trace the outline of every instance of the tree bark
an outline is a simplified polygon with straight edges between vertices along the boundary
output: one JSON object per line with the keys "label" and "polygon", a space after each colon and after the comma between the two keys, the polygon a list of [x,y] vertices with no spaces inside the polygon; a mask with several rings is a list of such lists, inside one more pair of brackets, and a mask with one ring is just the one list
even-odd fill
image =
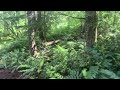
{"label": "tree bark", "polygon": [[37,11],[27,11],[28,23],[29,28],[28,29],[29,45],[30,54],[32,55],[35,55],[37,51],[37,48],[35,38],[35,33],[36,35],[35,31],[36,33],[36,28],[35,23],[37,19]]}
{"label": "tree bark", "polygon": [[96,33],[97,35],[96,29],[97,31],[96,27],[97,29],[98,18],[96,12],[97,11],[86,11],[85,14],[85,27],[84,25],[86,39],[86,47],[92,48],[94,45],[95,39],[97,42],[96,38],[97,39]]}
{"label": "tree bark", "polygon": [[38,22],[40,25],[38,28],[39,33],[39,37],[42,41],[46,41],[46,20],[45,22],[46,18],[46,14],[45,16],[46,12],[47,11],[38,11]]}

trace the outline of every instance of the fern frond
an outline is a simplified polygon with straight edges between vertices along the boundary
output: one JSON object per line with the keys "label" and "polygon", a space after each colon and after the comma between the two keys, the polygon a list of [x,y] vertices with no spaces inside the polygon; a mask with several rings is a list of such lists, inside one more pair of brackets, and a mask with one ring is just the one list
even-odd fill
{"label": "fern frond", "polygon": [[66,76],[65,79],[80,79],[81,75],[79,71],[77,70],[70,70],[70,75]]}
{"label": "fern frond", "polygon": [[102,74],[108,78],[111,79],[119,79],[119,77],[113,72],[109,70],[105,69],[101,69],[100,72]]}
{"label": "fern frond", "polygon": [[97,66],[91,66],[88,72],[87,71],[86,79],[93,79],[97,77],[95,76],[99,73],[98,72],[99,67]]}

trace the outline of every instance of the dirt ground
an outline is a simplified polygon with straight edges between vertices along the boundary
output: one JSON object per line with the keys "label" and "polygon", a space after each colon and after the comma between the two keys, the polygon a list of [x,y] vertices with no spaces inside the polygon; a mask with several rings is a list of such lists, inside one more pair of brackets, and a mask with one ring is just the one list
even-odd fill
{"label": "dirt ground", "polygon": [[11,72],[13,71],[9,70],[0,69],[0,79],[22,79],[21,75],[23,75],[19,72],[17,71]]}

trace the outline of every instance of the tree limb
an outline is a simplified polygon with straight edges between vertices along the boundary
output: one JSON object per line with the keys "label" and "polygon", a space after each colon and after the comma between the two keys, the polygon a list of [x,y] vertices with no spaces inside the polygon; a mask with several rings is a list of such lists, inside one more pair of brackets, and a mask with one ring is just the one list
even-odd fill
{"label": "tree limb", "polygon": [[66,14],[59,12],[57,12],[61,15],[62,15],[73,18],[78,19],[86,19],[84,18],[76,17],[70,16]]}

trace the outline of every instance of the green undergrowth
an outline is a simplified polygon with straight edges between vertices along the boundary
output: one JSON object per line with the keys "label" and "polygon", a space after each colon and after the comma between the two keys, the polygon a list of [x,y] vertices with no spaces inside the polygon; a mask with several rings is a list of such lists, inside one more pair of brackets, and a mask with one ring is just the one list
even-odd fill
{"label": "green undergrowth", "polygon": [[[86,49],[85,47],[84,39],[83,41],[82,39],[80,40],[72,41],[68,40],[62,41],[54,46],[55,47],[51,46],[47,47],[45,50],[41,50],[41,52],[37,57],[33,57],[28,54],[28,52],[25,47],[22,47],[20,43],[16,44],[17,42],[13,44],[13,47],[9,47],[9,49],[7,48],[5,52],[0,54],[0,68],[4,68],[9,69],[7,68],[14,70],[18,70],[18,71],[23,73],[23,76],[25,76],[25,78],[38,79],[36,78],[49,79],[119,79],[120,77],[120,71],[119,66],[120,68],[120,63],[119,58],[120,60],[119,50],[117,51],[112,48],[106,47],[105,48],[103,44],[100,48],[98,45],[91,49]],[[85,52],[86,50],[92,55],[89,55],[85,54]],[[24,45],[25,41],[24,39],[21,43],[23,42]],[[116,53],[111,53],[111,51],[112,50]],[[112,43],[114,44],[118,43],[117,41],[116,43]],[[105,44],[109,42],[109,41],[105,43],[104,44]],[[118,45],[117,50],[119,47]],[[18,48],[18,49],[16,48],[17,46]]]}

